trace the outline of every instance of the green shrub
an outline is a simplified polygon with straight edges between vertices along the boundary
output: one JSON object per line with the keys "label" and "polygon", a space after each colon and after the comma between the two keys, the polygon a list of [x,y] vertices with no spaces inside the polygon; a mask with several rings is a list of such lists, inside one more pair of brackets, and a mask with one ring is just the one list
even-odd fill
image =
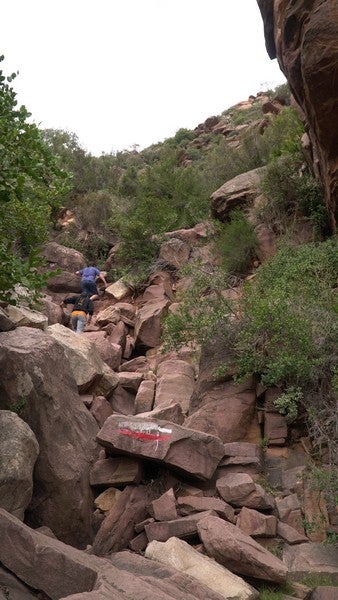
{"label": "green shrub", "polygon": [[244,375],[255,372],[260,373],[264,383],[271,385],[278,385],[282,383],[296,386],[301,382],[312,380],[321,376],[321,371],[325,365],[333,369],[332,338],[334,325],[333,302],[333,289],[337,264],[336,244],[334,240],[329,240],[321,244],[306,244],[298,247],[285,245],[270,261],[261,267],[256,282],[246,288],[242,309],[243,313],[242,327],[237,344],[239,363]]}
{"label": "green shrub", "polygon": [[262,106],[260,102],[251,104],[253,105],[249,108],[235,108],[230,109],[231,118],[232,124],[236,126],[239,125],[246,124],[259,119],[262,119],[263,115],[262,110]]}
{"label": "green shrub", "polygon": [[285,398],[289,400],[289,407],[294,412],[296,399],[306,410],[310,434],[316,447],[327,447],[332,461],[337,451],[336,436],[334,385],[337,362],[336,345],[337,319],[334,307],[334,290],[338,257],[336,240],[330,239],[320,244],[305,244],[301,246],[285,246],[268,262],[260,268],[256,280],[245,287],[243,301],[241,305],[242,313],[235,340],[234,350],[240,375],[243,379],[254,372],[265,385],[280,386]]}
{"label": "green shrub", "polygon": [[113,207],[113,198],[109,193],[102,191],[97,192],[90,192],[78,197],[77,198],[73,205],[73,209],[75,212],[75,217],[77,225],[80,230],[94,231],[99,232],[107,229],[107,224],[111,218]]}
{"label": "green shrub", "polygon": [[177,295],[177,300],[180,304],[178,311],[170,314],[165,318],[163,326],[163,334],[164,350],[177,349],[183,345],[193,343],[202,344],[212,339],[220,327],[221,323],[225,322],[233,316],[234,309],[232,303],[221,293],[234,282],[235,278],[230,276],[221,269],[206,270],[202,265],[196,263],[187,265],[180,270],[180,275],[190,277],[192,282],[188,290]]}
{"label": "green shrub", "polygon": [[271,97],[272,100],[277,100],[283,104],[288,105],[290,104],[291,94],[291,92],[289,86],[287,82],[276,87],[274,91],[272,92]]}
{"label": "green shrub", "polygon": [[301,151],[301,138],[304,132],[304,126],[299,118],[295,109],[291,107],[286,107],[275,117],[271,119],[269,126],[265,130],[263,136],[264,152],[267,163],[272,159],[285,154],[295,154]]}
{"label": "green shrub", "polygon": [[299,152],[294,154],[284,154],[272,160],[267,166],[266,172],[261,181],[260,187],[266,202],[257,210],[258,218],[279,233],[284,233],[290,226],[290,217],[297,215],[298,219],[301,215],[313,223],[314,233],[327,229],[327,214],[323,200],[323,194],[321,186],[308,171],[303,168],[303,157]]}
{"label": "green shrub", "polygon": [[257,239],[255,234],[253,225],[248,221],[242,211],[236,210],[231,213],[230,218],[230,222],[218,228],[218,235],[215,240],[215,244],[222,257],[222,264],[225,272],[241,276],[245,275],[248,271],[256,255],[257,243]]}

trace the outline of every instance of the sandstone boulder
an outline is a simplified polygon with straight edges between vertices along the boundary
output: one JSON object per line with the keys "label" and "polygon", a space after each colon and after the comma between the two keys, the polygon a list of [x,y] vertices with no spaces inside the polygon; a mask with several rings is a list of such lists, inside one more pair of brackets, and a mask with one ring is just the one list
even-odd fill
{"label": "sandstone boulder", "polygon": [[182,540],[173,537],[164,542],[152,541],[146,548],[145,556],[149,558],[170,566],[197,579],[199,581],[228,600],[252,600],[258,596],[258,592],[240,578],[207,557],[202,555]]}
{"label": "sandstone boulder", "polygon": [[245,506],[249,508],[258,509],[272,509],[275,505],[274,499],[271,495],[267,494],[261,486],[255,483],[251,476],[246,473],[229,473],[216,480],[216,488],[223,499],[234,506],[239,507]]}
{"label": "sandstone boulder", "polygon": [[230,214],[234,209],[241,208],[251,203],[257,194],[257,188],[263,173],[265,169],[259,168],[239,175],[223,184],[222,186],[211,195],[211,208],[213,216],[223,222],[230,220]]}
{"label": "sandstone boulder", "polygon": [[216,514],[212,511],[203,511],[205,512],[196,513],[183,517],[169,521],[155,522],[150,523],[145,526],[145,530],[149,541],[157,540],[158,541],[166,541],[172,537],[176,537],[184,539],[192,538],[197,535],[198,530],[197,526],[200,520],[204,518]]}
{"label": "sandstone boulder", "polygon": [[120,365],[122,356],[122,350],[120,346],[116,344],[112,344],[106,335],[105,331],[97,331],[95,332],[85,331],[82,336],[83,338],[91,341],[95,346],[102,360],[113,370],[117,370]]}
{"label": "sandstone boulder", "polygon": [[172,488],[153,501],[151,505],[152,509],[152,513],[157,521],[166,521],[173,520],[178,518],[176,507],[176,500],[174,492]]}
{"label": "sandstone boulder", "polygon": [[62,271],[62,272],[50,278],[47,283],[47,289],[52,292],[61,293],[65,295],[76,294],[81,294],[81,281],[79,276],[73,273],[66,271]]}
{"label": "sandstone boulder", "polygon": [[23,520],[25,511],[31,500],[33,491],[33,471],[35,463],[39,453],[39,446],[35,436],[31,429],[18,415],[13,412],[1,409],[0,414],[0,506],[18,518]]}
{"label": "sandstone boulder", "polygon": [[128,390],[124,388],[119,384],[113,391],[109,398],[109,402],[112,408],[115,413],[119,413],[125,415],[134,415],[135,409],[135,392],[129,389]]}
{"label": "sandstone boulder", "polygon": [[155,409],[161,406],[166,406],[174,401],[180,404],[184,413],[187,414],[192,393],[194,389],[195,379],[195,375],[194,368],[187,362],[180,360],[169,360],[161,363],[158,368],[157,373],[157,381],[154,405]]}
{"label": "sandstone boulder", "polygon": [[97,441],[111,453],[121,453],[153,460],[192,476],[203,480],[211,477],[223,455],[223,445],[218,438],[183,427],[169,422],[152,420],[146,421],[137,416],[128,418],[112,415],[105,422],[97,437]]}
{"label": "sandstone boulder", "polygon": [[49,268],[60,268],[65,271],[73,272],[74,273],[87,265],[83,255],[79,252],[75,250],[52,241],[45,244],[41,253],[45,258],[49,264]]}
{"label": "sandstone boulder", "polygon": [[162,331],[161,322],[162,317],[166,314],[170,301],[166,299],[158,301],[150,301],[140,308],[136,318],[135,333],[136,344],[149,348],[153,348],[160,345],[161,335]]}
{"label": "sandstone boulder", "polygon": [[100,428],[107,418],[112,414],[113,414],[113,410],[111,406],[107,400],[102,396],[96,396],[93,400],[90,408],[90,412],[94,417]]}
{"label": "sandstone boulder", "polygon": [[113,298],[120,301],[128,297],[131,293],[131,288],[121,279],[109,285],[108,286],[105,290],[105,294],[109,297]]}
{"label": "sandstone boulder", "polygon": [[150,380],[145,380],[140,383],[135,399],[135,414],[146,413],[152,410],[154,401],[155,391],[155,382]]}
{"label": "sandstone boulder", "polygon": [[184,423],[185,418],[182,409],[181,404],[176,402],[172,402],[166,406],[161,405],[154,409],[150,411],[141,413],[136,413],[138,417],[147,420],[151,419],[166,421],[180,425]]}
{"label": "sandstone boulder", "polygon": [[133,538],[135,534],[134,529],[135,525],[146,518],[147,514],[146,507],[152,499],[151,492],[147,486],[135,486],[129,485],[121,493],[103,522],[93,542],[93,553],[99,556],[103,556],[127,548],[129,543]]}
{"label": "sandstone boulder", "polygon": [[142,478],[143,470],[140,461],[132,458],[120,456],[115,458],[111,457],[100,459],[94,463],[90,471],[90,485],[97,487],[113,487],[111,486],[121,487],[133,484],[139,484]]}
{"label": "sandstone boulder", "polygon": [[40,312],[24,307],[8,305],[5,310],[7,315],[10,320],[14,323],[15,327],[20,327],[22,326],[35,328],[43,330],[46,330],[48,323],[48,318]]}
{"label": "sandstone boulder", "polygon": [[235,522],[235,513],[233,507],[221,499],[214,497],[201,497],[194,495],[185,495],[177,498],[177,507],[181,515],[184,516],[192,514],[196,512],[209,511],[213,511],[220,517],[233,523]]}
{"label": "sandstone boulder", "polygon": [[[77,383],[78,388],[80,392],[85,392],[92,388],[97,381],[101,379],[103,374],[104,364],[94,344],[83,335],[79,335],[59,324],[55,324],[47,328],[48,334],[60,344],[62,345],[69,362],[69,366]],[[115,375],[115,386],[118,386],[118,380]]]}
{"label": "sandstone boulder", "polygon": [[98,326],[103,327],[109,324],[117,324],[121,319],[120,310],[113,305],[110,305],[98,313],[96,317],[96,322]]}
{"label": "sandstone boulder", "polygon": [[1,306],[0,309],[0,332],[13,330],[15,327],[14,323],[12,321],[8,316],[5,311]]}
{"label": "sandstone boulder", "polygon": [[338,550],[337,546],[331,545],[331,546],[318,543],[307,543],[295,545],[285,545],[283,549],[283,561],[289,572],[291,578],[300,581],[310,574],[313,575],[322,575],[331,577],[333,581],[338,582]]}
{"label": "sandstone boulder", "polygon": [[237,518],[236,525],[238,527],[246,534],[253,537],[273,537],[276,535],[277,527],[277,520],[275,516],[262,514],[256,510],[250,509],[246,507],[243,507],[240,512]]}
{"label": "sandstone boulder", "polygon": [[26,515],[27,521],[36,527],[43,525],[49,526],[59,538],[78,546],[86,545],[91,538],[92,493],[89,484],[89,466],[96,450],[95,439],[97,424],[84,405],[78,393],[76,384],[62,346],[49,335],[37,329],[21,327],[13,331],[2,333],[0,339],[0,408],[10,410],[20,400],[24,400],[20,416],[30,427],[36,436],[40,449],[34,471],[34,491],[32,500]]}
{"label": "sandstone boulder", "polygon": [[96,508],[105,513],[108,513],[114,506],[117,499],[122,492],[118,489],[112,487],[105,490],[95,498],[94,504]]}
{"label": "sandstone boulder", "polygon": [[43,314],[47,317],[48,325],[52,325],[58,323],[64,323],[65,318],[65,314],[63,310],[58,303],[54,302],[49,296],[44,296],[46,297],[41,298],[42,308],[40,309],[42,314]]}
{"label": "sandstone boulder", "polygon": [[282,584],[285,583],[287,575],[287,569],[283,562],[266,550],[249,536],[240,531],[238,527],[217,517],[209,516],[199,521],[198,526],[198,532],[208,555],[227,568],[237,574]]}
{"label": "sandstone boulder", "polygon": [[251,443],[245,442],[233,442],[224,444],[224,457],[220,463],[220,466],[235,465],[256,465],[260,467],[262,466],[262,450],[258,444]]}

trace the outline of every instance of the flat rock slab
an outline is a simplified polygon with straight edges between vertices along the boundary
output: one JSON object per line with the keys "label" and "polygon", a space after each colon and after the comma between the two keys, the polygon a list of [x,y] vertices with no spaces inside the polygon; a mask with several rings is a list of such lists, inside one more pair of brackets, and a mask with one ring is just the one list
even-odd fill
{"label": "flat rock slab", "polygon": [[165,543],[154,541],[147,546],[145,556],[149,558],[170,566],[193,577],[213,590],[219,593],[225,600],[253,600],[258,597],[258,592],[243,580],[209,558],[202,555],[193,548],[187,543],[182,540],[172,537]]}
{"label": "flat rock slab", "polygon": [[238,527],[217,517],[209,516],[200,520],[197,526],[199,534],[208,555],[227,568],[237,574],[282,584],[286,582],[287,570],[285,564],[275,556],[264,548],[249,536],[240,531]]}
{"label": "flat rock slab", "polygon": [[283,551],[283,561],[287,567],[291,578],[300,581],[307,575],[327,575],[331,576],[332,580],[338,583],[338,550],[337,546],[331,545],[323,545],[320,543],[305,543],[295,546],[285,545]]}
{"label": "flat rock slab", "polygon": [[196,535],[198,532],[197,525],[200,520],[205,517],[215,515],[214,511],[207,511],[203,512],[197,513],[184,517],[169,521],[154,522],[150,523],[145,526],[145,531],[150,542],[154,540],[164,542],[173,537],[186,539]]}
{"label": "flat rock slab", "polygon": [[203,480],[207,480],[211,478],[219,462],[223,456],[224,448],[219,438],[180,426],[167,421],[151,420],[145,420],[138,417],[122,417],[118,415],[111,415],[105,422],[97,437],[97,441],[111,453],[121,453],[136,457],[150,459],[173,468],[184,474]]}
{"label": "flat rock slab", "polygon": [[143,475],[143,471],[141,462],[132,458],[126,457],[109,457],[107,458],[96,461],[90,471],[90,484],[93,486],[104,486],[108,487],[115,486],[122,486],[140,483]]}

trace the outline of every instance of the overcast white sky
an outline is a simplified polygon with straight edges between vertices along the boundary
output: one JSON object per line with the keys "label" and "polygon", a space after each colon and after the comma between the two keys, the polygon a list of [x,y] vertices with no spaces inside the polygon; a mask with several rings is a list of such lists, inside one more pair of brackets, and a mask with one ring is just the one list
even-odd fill
{"label": "overcast white sky", "polygon": [[256,0],[3,0],[1,4],[1,54],[6,55],[2,67],[6,74],[19,70],[19,76],[13,83],[19,103],[26,106],[38,126],[64,129],[76,133],[82,146],[94,155],[129,148],[136,143],[143,148],[173,135],[182,127],[192,129],[211,115],[217,114],[253,94],[268,88],[273,88],[285,81],[276,60],[271,61],[266,53],[262,22]]}

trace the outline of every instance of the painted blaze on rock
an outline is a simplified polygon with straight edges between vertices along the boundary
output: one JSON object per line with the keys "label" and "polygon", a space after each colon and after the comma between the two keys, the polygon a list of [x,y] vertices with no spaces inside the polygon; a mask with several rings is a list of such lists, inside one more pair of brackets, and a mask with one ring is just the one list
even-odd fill
{"label": "painted blaze on rock", "polygon": [[123,417],[119,415],[112,415],[105,422],[97,437],[97,441],[103,446],[109,450],[111,454],[117,453],[140,457],[163,463],[181,472],[203,480],[208,479],[212,476],[219,462],[223,456],[224,450],[223,445],[217,437],[186,428],[166,421],[152,420],[146,420],[136,417]]}

